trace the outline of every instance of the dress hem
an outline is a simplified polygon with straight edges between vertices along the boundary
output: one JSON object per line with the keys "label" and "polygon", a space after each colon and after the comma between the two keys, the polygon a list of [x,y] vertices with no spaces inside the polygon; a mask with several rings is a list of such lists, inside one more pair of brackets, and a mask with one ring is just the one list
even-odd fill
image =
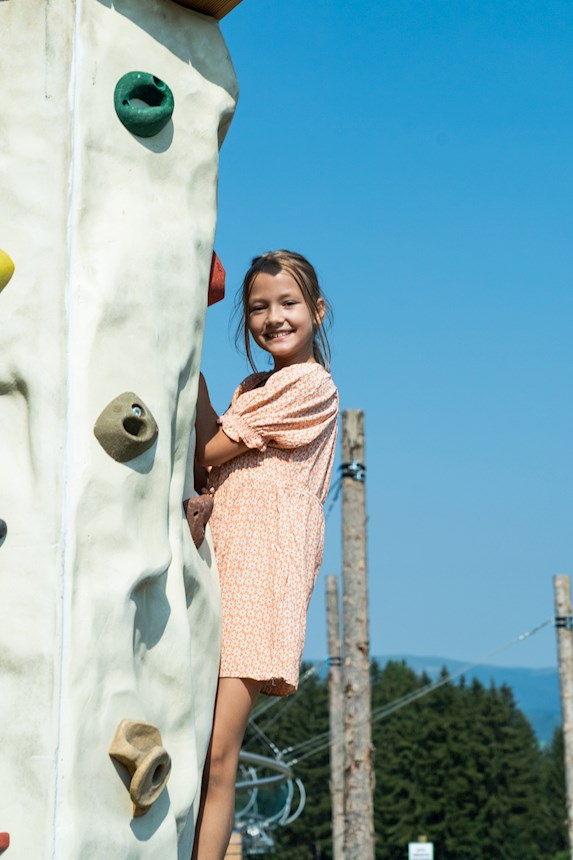
{"label": "dress hem", "polygon": [[253,674],[243,673],[221,673],[218,678],[241,678],[263,682],[260,692],[266,696],[284,697],[292,694],[296,692],[298,688],[298,679],[296,684],[289,683],[286,679],[279,677],[267,678],[269,677],[254,677]]}

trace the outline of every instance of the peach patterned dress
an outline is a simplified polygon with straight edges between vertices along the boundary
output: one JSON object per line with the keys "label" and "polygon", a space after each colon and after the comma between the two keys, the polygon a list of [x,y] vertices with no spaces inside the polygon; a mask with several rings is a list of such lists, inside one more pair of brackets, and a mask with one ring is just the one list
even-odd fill
{"label": "peach patterned dress", "polygon": [[235,391],[229,410],[219,419],[223,430],[233,441],[243,441],[251,450],[210,471],[209,486],[215,489],[214,511],[210,520],[221,584],[222,608],[222,638],[221,677],[244,677],[266,681],[261,691],[269,695],[288,695],[296,690],[305,634],[307,608],[322,559],[324,535],[323,507],[331,475],[337,429],[338,393],[329,373],[318,363],[295,364],[275,372],[253,374],[245,379]]}

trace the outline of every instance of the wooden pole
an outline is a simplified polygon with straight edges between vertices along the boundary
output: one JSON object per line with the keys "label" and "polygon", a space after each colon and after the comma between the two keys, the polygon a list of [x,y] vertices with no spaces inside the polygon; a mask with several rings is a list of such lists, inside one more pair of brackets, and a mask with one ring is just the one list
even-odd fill
{"label": "wooden pole", "polygon": [[373,810],[373,780],[371,726],[370,660],[369,649],[366,538],[365,475],[364,414],[358,410],[348,410],[342,413],[342,506],[344,667],[345,783],[345,823],[344,848],[346,860],[374,860]]}
{"label": "wooden pole", "polygon": [[555,621],[557,640],[559,678],[560,686],[563,730],[567,817],[570,855],[573,860],[573,618],[572,611],[570,577],[565,575],[556,575],[554,579],[555,607]]}
{"label": "wooden pole", "polygon": [[342,664],[341,655],[338,583],[338,577],[330,575],[326,577],[327,617],[328,650],[329,660],[329,707],[330,747],[330,784],[332,815],[333,860],[344,860],[343,840],[344,836],[344,757],[343,734],[343,705],[341,668]]}
{"label": "wooden pole", "polygon": [[225,856],[225,860],[230,860],[231,857],[234,860],[239,860],[243,857],[242,850],[242,840],[241,833],[237,831],[233,831]]}

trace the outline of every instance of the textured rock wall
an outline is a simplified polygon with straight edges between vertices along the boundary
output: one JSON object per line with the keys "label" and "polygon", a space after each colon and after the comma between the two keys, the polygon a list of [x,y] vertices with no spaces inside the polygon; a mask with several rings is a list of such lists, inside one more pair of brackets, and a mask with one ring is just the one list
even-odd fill
{"label": "textured rock wall", "polygon": [[[0,294],[0,517],[8,526],[0,551],[0,830],[11,835],[6,858],[189,858],[202,764],[207,747],[218,662],[218,584],[209,542],[195,550],[180,503],[193,493],[189,479],[195,399],[215,227],[218,147],[232,115],[237,94],[233,69],[216,21],[165,0],[0,0],[0,249],[14,261],[15,273]],[[173,762],[170,781],[145,816],[133,818],[126,771],[107,754],[118,723],[125,717],[154,723]],[[124,391],[134,391],[152,412],[159,429],[157,441],[143,454],[123,464],[111,458],[97,442],[92,428],[103,407]],[[152,73],[170,86],[176,103],[172,119],[159,134],[145,139],[132,136],[115,116],[113,93],[119,77],[134,70]]]}

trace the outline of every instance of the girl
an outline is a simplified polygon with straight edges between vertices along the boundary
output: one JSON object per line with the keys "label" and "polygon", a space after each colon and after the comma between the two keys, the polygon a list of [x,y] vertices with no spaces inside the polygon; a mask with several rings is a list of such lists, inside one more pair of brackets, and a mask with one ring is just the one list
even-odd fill
{"label": "girl", "polygon": [[255,258],[242,283],[242,318],[236,335],[244,337],[247,356],[255,371],[250,339],[273,358],[273,370],[248,376],[239,386],[226,413],[219,419],[211,404],[204,378],[200,379],[196,420],[197,462],[210,468],[209,487],[215,493],[211,524],[221,585],[222,607],[222,655],[212,737],[204,773],[202,796],[192,860],[223,860],[233,825],[235,780],[240,749],[249,715],[259,693],[282,696],[295,692],[305,633],[306,610],[322,558],[324,525],[322,509],[331,475],[337,427],[338,395],[328,370],[329,347],[322,324],[329,312],[313,267],[302,255],[278,250]]}

